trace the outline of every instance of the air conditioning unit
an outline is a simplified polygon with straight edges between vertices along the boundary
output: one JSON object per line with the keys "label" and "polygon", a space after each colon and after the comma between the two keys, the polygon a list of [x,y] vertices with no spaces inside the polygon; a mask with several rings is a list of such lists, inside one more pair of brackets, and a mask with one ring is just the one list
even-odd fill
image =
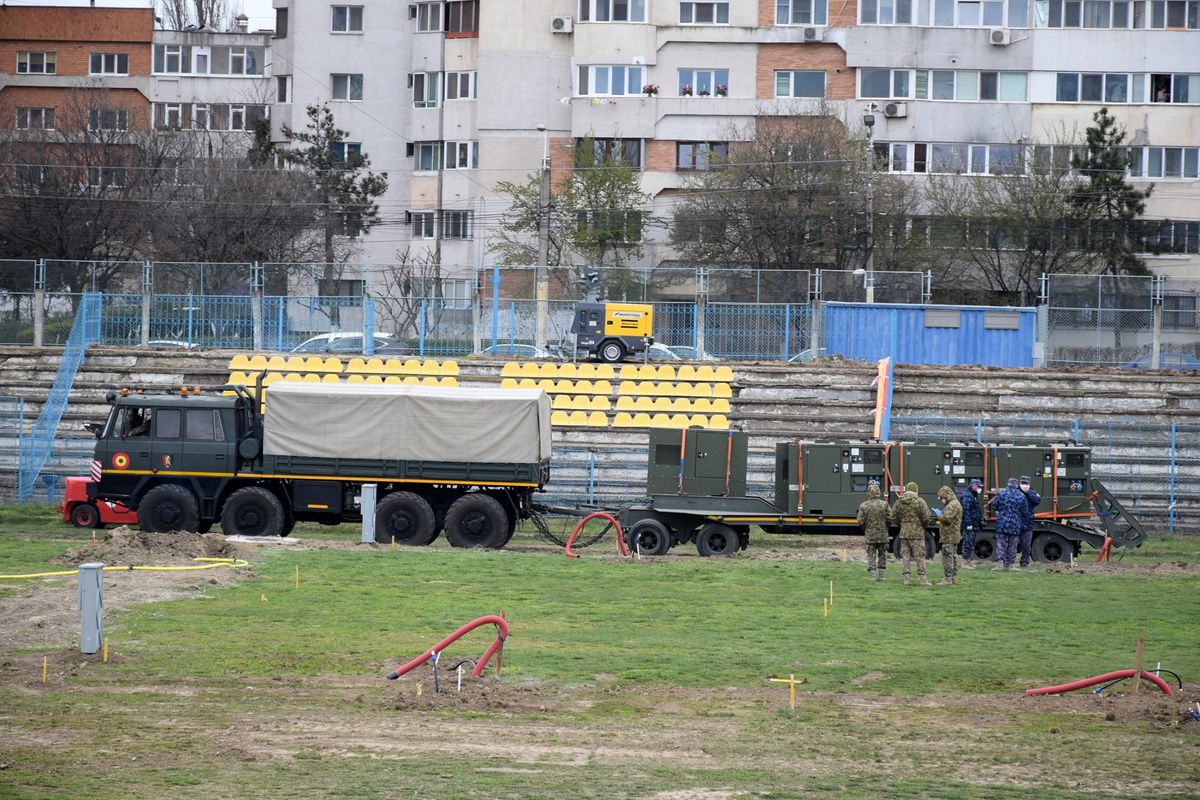
{"label": "air conditioning unit", "polygon": [[884,105],[883,111],[885,118],[906,118],[908,111],[907,102],[889,102]]}
{"label": "air conditioning unit", "polygon": [[806,27],[802,29],[801,40],[806,43],[813,42],[819,42],[823,40],[824,29],[817,27]]}
{"label": "air conditioning unit", "polygon": [[570,34],[573,30],[573,18],[569,16],[554,16],[551,21],[550,28],[553,33],[562,34]]}
{"label": "air conditioning unit", "polygon": [[1010,29],[998,28],[989,29],[989,43],[996,46],[1006,46],[1010,44],[1012,35]]}

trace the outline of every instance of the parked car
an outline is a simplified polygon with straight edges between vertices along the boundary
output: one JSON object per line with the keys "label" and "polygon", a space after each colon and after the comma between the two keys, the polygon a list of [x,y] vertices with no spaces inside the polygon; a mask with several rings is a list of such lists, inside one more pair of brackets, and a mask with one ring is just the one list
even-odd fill
{"label": "parked car", "polygon": [[147,343],[146,347],[157,348],[175,348],[194,349],[202,347],[200,343],[172,340],[152,340]]}
{"label": "parked car", "polygon": [[823,358],[827,355],[825,348],[816,348],[802,351],[788,359],[788,363],[797,363],[810,361],[816,359]]}
{"label": "parked car", "polygon": [[[1181,353],[1160,352],[1160,369],[1169,370],[1200,370],[1200,359]],[[1122,369],[1129,369],[1148,370],[1152,368],[1152,356],[1151,352],[1145,352],[1132,361],[1122,365]]]}
{"label": "parked car", "polygon": [[715,361],[719,359],[707,353],[697,350],[697,348],[689,346],[668,346],[668,349],[672,352],[679,358],[685,360]]}
{"label": "parked car", "polygon": [[509,343],[498,343],[494,345],[488,345],[480,350],[480,355],[509,356],[527,358],[556,358],[553,354],[546,350],[529,344]]}
{"label": "parked car", "polygon": [[[292,353],[361,353],[363,349],[363,332],[336,332],[314,336],[292,349]],[[392,343],[393,339],[392,334],[380,332],[374,334],[375,347],[377,351],[382,347]]]}
{"label": "parked car", "polygon": [[675,353],[672,349],[660,343],[652,343],[647,350],[647,355],[650,360],[681,360],[681,357]]}

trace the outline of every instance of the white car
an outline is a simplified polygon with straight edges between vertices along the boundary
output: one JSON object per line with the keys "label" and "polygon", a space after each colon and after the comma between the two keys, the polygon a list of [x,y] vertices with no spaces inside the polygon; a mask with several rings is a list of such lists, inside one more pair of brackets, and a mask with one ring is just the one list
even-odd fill
{"label": "white car", "polygon": [[[326,352],[339,353],[363,352],[363,335],[362,331],[348,331],[316,335],[303,342],[292,350],[293,353],[319,353]],[[383,332],[374,333],[375,346],[378,348],[391,340],[392,334]]]}

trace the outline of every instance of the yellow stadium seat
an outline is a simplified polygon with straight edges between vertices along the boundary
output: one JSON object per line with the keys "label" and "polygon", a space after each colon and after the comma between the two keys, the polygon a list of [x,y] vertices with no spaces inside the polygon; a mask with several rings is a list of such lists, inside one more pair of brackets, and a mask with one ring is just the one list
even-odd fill
{"label": "yellow stadium seat", "polygon": [[732,389],[730,383],[717,383],[713,385],[713,391],[712,396],[718,398],[732,398]]}
{"label": "yellow stadium seat", "polygon": [[304,372],[306,368],[305,358],[300,356],[289,356],[286,361],[286,365],[285,369],[290,372]]}
{"label": "yellow stadium seat", "polygon": [[712,396],[712,384],[705,382],[687,385],[689,389],[687,394],[692,397],[699,397],[706,398]]}
{"label": "yellow stadium seat", "polygon": [[536,389],[541,388],[537,379],[524,377],[519,380],[519,388],[524,389]]}
{"label": "yellow stadium seat", "polygon": [[397,375],[388,375],[384,377],[384,385],[401,385],[403,382],[401,376]]}
{"label": "yellow stadium seat", "polygon": [[611,403],[608,397],[596,395],[590,398],[590,406],[591,410],[596,411],[608,412],[611,407]]}
{"label": "yellow stadium seat", "polygon": [[621,366],[619,377],[623,380],[639,380],[638,366],[633,364],[625,364]]}
{"label": "yellow stadium seat", "polygon": [[426,376],[435,376],[440,375],[440,363],[434,359],[426,359],[421,361],[419,374]]}
{"label": "yellow stadium seat", "polygon": [[318,356],[309,356],[303,360],[303,370],[307,373],[321,373],[325,372],[325,363],[323,358]]}
{"label": "yellow stadium seat", "polygon": [[311,373],[307,373],[302,376],[302,382],[309,383],[321,383],[321,375]]}
{"label": "yellow stadium seat", "polygon": [[501,380],[501,389],[516,389],[519,385],[518,380],[512,377],[506,377]]}
{"label": "yellow stadium seat", "polygon": [[426,386],[440,386],[440,379],[436,376],[426,375],[421,377],[421,385]]}
{"label": "yellow stadium seat", "polygon": [[390,358],[383,361],[383,370],[386,374],[393,375],[403,374],[403,363],[398,359]]}
{"label": "yellow stadium seat", "polygon": [[681,388],[684,384],[679,384],[672,382],[668,382],[664,381],[657,384],[657,394],[661,396],[673,397],[682,394]]}
{"label": "yellow stadium seat", "polygon": [[640,412],[633,415],[633,427],[643,427],[648,428],[652,426],[652,418],[650,414]]}
{"label": "yellow stadium seat", "polygon": [[635,398],[631,396],[622,395],[617,397],[616,407],[617,411],[632,411],[635,407]]}
{"label": "yellow stadium seat", "polygon": [[702,414],[698,414],[690,416],[688,427],[698,427],[707,429],[709,426],[709,421],[707,416]]}
{"label": "yellow stadium seat", "polygon": [[447,360],[442,362],[439,368],[439,374],[443,376],[457,377],[460,373],[460,367],[456,360]]}
{"label": "yellow stadium seat", "polygon": [[613,427],[616,428],[635,427],[633,420],[633,415],[625,411],[621,411],[616,414],[613,421]]}
{"label": "yellow stadium seat", "polygon": [[282,356],[272,356],[267,361],[265,368],[268,370],[278,372],[282,372],[286,370],[287,359]]}
{"label": "yellow stadium seat", "polygon": [[693,410],[693,403],[691,399],[683,397],[673,399],[672,410],[676,412],[691,413]]}
{"label": "yellow stadium seat", "polygon": [[502,367],[501,376],[505,378],[519,376],[520,372],[520,365],[516,362],[505,362]]}
{"label": "yellow stadium seat", "polygon": [[672,424],[671,417],[670,415],[662,413],[657,413],[650,416],[650,426],[657,428],[666,428],[677,427]]}
{"label": "yellow stadium seat", "polygon": [[259,355],[255,355],[250,358],[248,369],[252,371],[259,372],[266,371],[268,360],[265,356]]}
{"label": "yellow stadium seat", "polygon": [[250,385],[250,382],[246,374],[240,371],[236,371],[230,373],[226,382],[227,384],[234,385]]}
{"label": "yellow stadium seat", "polygon": [[608,416],[602,411],[593,411],[587,415],[587,420],[586,425],[590,427],[608,427]]}
{"label": "yellow stadium seat", "polygon": [[664,397],[656,397],[653,401],[653,410],[659,412],[669,412],[673,410],[674,405],[674,401],[672,398]]}
{"label": "yellow stadium seat", "polygon": [[721,366],[715,369],[714,381],[724,383],[731,383],[735,379],[731,368],[727,366]]}
{"label": "yellow stadium seat", "polygon": [[289,372],[284,374],[283,379],[286,382],[302,382],[302,375],[298,373]]}
{"label": "yellow stadium seat", "polygon": [[558,377],[558,365],[555,363],[540,363],[536,365],[538,377],[554,379]]}
{"label": "yellow stadium seat", "polygon": [[573,406],[573,398],[565,395],[558,395],[551,398],[552,409],[559,410],[570,410]]}
{"label": "yellow stadium seat", "polygon": [[560,410],[552,411],[551,420],[552,426],[560,427],[569,425],[569,412]]}
{"label": "yellow stadium seat", "polygon": [[572,379],[580,377],[578,367],[572,363],[565,363],[560,365],[559,365],[557,374],[559,378],[568,378]]}
{"label": "yellow stadium seat", "polygon": [[410,358],[404,361],[400,369],[401,374],[413,375],[417,375],[421,374],[421,363],[419,360]]}
{"label": "yellow stadium seat", "polygon": [[238,354],[231,358],[228,368],[231,372],[236,371],[247,371],[250,367],[250,358],[243,354]]}
{"label": "yellow stadium seat", "polygon": [[593,393],[595,394],[607,396],[613,394],[613,388],[611,382],[605,379],[597,380],[593,383]]}
{"label": "yellow stadium seat", "polygon": [[445,376],[440,379],[440,385],[446,387],[458,387],[458,381],[456,377],[452,376]]}
{"label": "yellow stadium seat", "polygon": [[576,394],[576,385],[574,381],[570,380],[553,380],[552,382],[554,387],[551,391],[561,394]]}
{"label": "yellow stadium seat", "polygon": [[629,380],[621,380],[618,385],[618,395],[635,395],[639,394],[638,385],[635,381]]}
{"label": "yellow stadium seat", "polygon": [[556,381],[548,378],[541,378],[541,379],[526,379],[522,381],[523,386],[527,380],[533,381],[533,388],[538,388],[549,393],[556,393]]}
{"label": "yellow stadium seat", "polygon": [[638,375],[644,380],[658,380],[658,369],[655,365],[649,364],[643,364],[638,367]]}
{"label": "yellow stadium seat", "polygon": [[674,381],[676,377],[676,372],[673,366],[667,365],[660,365],[657,369],[657,378],[660,380]]}
{"label": "yellow stadium seat", "polygon": [[641,412],[649,412],[653,411],[656,398],[654,398],[647,396],[640,396],[635,399],[635,410]]}
{"label": "yellow stadium seat", "polygon": [[670,427],[679,428],[688,428],[691,422],[689,414],[675,414],[670,417]]}
{"label": "yellow stadium seat", "polygon": [[322,380],[323,383],[332,384],[340,384],[341,380],[340,375],[331,373],[327,373],[323,375]]}
{"label": "yellow stadium seat", "polygon": [[270,372],[265,375],[263,379],[263,386],[268,386],[277,381],[283,380],[283,375],[277,372]]}
{"label": "yellow stadium seat", "polygon": [[614,368],[611,364],[600,364],[596,365],[593,365],[595,372],[595,376],[597,379],[608,380],[614,380],[616,376]]}
{"label": "yellow stadium seat", "polygon": [[350,359],[346,368],[347,373],[362,373],[366,372],[366,363],[364,359],[357,357]]}
{"label": "yellow stadium seat", "polygon": [[690,364],[685,364],[679,367],[677,374],[677,379],[681,381],[689,381],[693,382],[698,380],[696,367]]}
{"label": "yellow stadium seat", "polygon": [[347,376],[347,384],[362,384],[366,382],[365,376],[361,374],[356,373],[352,373]]}
{"label": "yellow stadium seat", "polygon": [[725,415],[717,414],[711,416],[709,420],[709,429],[719,429],[724,430],[729,428],[729,423],[727,418]]}
{"label": "yellow stadium seat", "polygon": [[366,383],[374,385],[382,385],[384,381],[383,376],[379,375],[367,375],[366,378]]}
{"label": "yellow stadium seat", "polygon": [[324,361],[324,372],[341,373],[343,369],[343,365],[341,359],[337,357],[327,357]]}
{"label": "yellow stadium seat", "polygon": [[384,364],[382,359],[378,358],[367,358],[364,368],[364,371],[370,374],[380,374],[384,372]]}
{"label": "yellow stadium seat", "polygon": [[535,362],[523,362],[520,366],[520,375],[528,377],[537,377],[539,374],[539,365]]}

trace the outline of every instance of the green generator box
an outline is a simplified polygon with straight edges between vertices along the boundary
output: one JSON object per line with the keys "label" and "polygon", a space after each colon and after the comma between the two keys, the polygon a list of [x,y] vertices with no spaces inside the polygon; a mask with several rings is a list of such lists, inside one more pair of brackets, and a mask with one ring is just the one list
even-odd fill
{"label": "green generator box", "polygon": [[889,450],[890,495],[894,498],[903,492],[906,483],[914,481],[918,484],[920,496],[933,508],[941,506],[936,493],[943,486],[950,486],[958,496],[968,485],[972,478],[984,481],[986,470],[987,447],[980,444],[914,443],[894,443]]}
{"label": "green generator box", "polygon": [[1038,511],[1053,511],[1052,501],[1057,495],[1061,511],[1063,499],[1071,499],[1070,505],[1075,506],[1088,497],[1091,472],[1091,448],[1072,445],[1041,446],[999,445],[994,448],[993,464],[996,474],[995,487],[1003,489],[1009,478],[1031,477],[1031,487],[1041,495],[1044,500]]}
{"label": "green generator box", "polygon": [[717,431],[697,429],[651,429],[649,439],[649,459],[647,481],[648,496],[681,494],[705,496],[745,497],[747,489],[748,434],[740,431]]}
{"label": "green generator box", "polygon": [[801,442],[779,443],[776,447],[776,478],[775,505],[789,515],[802,513],[806,516],[844,518],[856,516],[858,507],[865,498],[871,481],[884,485],[885,448],[882,444],[851,441],[827,442]]}

